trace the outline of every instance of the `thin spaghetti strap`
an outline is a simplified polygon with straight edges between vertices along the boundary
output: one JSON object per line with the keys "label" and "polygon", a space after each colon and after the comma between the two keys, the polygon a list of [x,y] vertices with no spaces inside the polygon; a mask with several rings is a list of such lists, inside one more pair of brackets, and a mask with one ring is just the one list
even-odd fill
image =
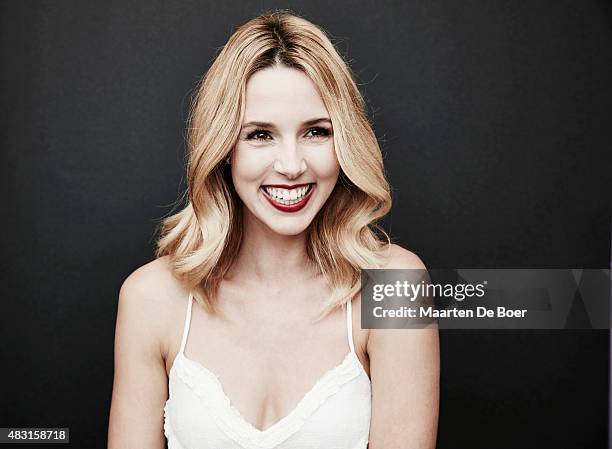
{"label": "thin spaghetti strap", "polygon": [[180,348],[179,353],[183,355],[185,348],[190,325],[192,308],[193,297],[191,292],[190,292],[188,300],[187,310],[185,320],[183,334]]}
{"label": "thin spaghetti strap", "polygon": [[349,299],[346,304],[347,316],[347,326],[348,340],[350,348],[350,351],[354,353],[355,352],[353,339],[352,326],[352,301]]}

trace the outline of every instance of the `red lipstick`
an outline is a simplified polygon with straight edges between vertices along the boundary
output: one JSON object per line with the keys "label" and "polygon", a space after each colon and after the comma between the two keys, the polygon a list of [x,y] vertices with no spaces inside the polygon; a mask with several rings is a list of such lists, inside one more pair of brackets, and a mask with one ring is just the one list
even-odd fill
{"label": "red lipstick", "polygon": [[304,183],[300,184],[291,185],[281,184],[270,184],[262,185],[262,187],[263,187],[284,188],[289,190],[293,189],[310,185],[311,183]]}
{"label": "red lipstick", "polygon": [[300,187],[311,185],[311,187],[302,200],[294,204],[290,205],[286,205],[281,203],[277,201],[267,193],[263,185],[260,189],[265,197],[272,206],[281,211],[286,212],[296,212],[302,209],[308,202],[311,197],[313,192],[315,189],[315,184],[306,183],[292,186],[282,185],[277,184],[275,185],[266,185],[266,187],[284,188],[289,190]]}

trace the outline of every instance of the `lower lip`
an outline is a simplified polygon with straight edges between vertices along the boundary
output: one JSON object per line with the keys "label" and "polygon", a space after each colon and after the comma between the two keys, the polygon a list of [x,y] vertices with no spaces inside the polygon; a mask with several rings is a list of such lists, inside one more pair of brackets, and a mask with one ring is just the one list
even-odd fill
{"label": "lower lip", "polygon": [[316,185],[313,184],[309,191],[303,199],[297,203],[290,205],[284,205],[277,202],[270,197],[265,191],[262,186],[261,188],[263,196],[267,199],[270,204],[277,209],[284,212],[296,212],[302,209],[307,204],[315,189]]}

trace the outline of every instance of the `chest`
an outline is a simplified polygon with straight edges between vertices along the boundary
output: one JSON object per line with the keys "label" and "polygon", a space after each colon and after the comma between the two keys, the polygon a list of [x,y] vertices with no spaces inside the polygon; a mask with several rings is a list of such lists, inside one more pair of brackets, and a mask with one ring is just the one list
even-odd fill
{"label": "chest", "polygon": [[366,449],[368,440],[371,410],[371,392],[369,378],[360,368],[360,364],[350,353],[341,364],[329,371],[317,381],[292,410],[264,428],[253,425],[224,393],[218,379],[199,364],[181,356],[176,361],[171,373],[169,386],[170,396],[164,407],[164,429],[170,449],[205,448],[243,449],[307,448]]}
{"label": "chest", "polygon": [[369,378],[356,350],[353,335],[353,314],[345,307],[329,314],[324,320],[314,322],[303,318],[310,315],[307,309],[263,306],[252,308],[248,304],[233,302],[234,307],[226,307],[220,315],[210,316],[196,304],[188,313],[181,351],[176,355],[169,371],[170,387],[169,404],[177,402],[176,397],[183,398],[180,402],[190,404],[188,408],[212,406],[213,411],[222,412],[221,416],[233,416],[233,425],[262,437],[288,425],[294,426],[303,421],[304,413],[313,414],[313,403],[317,408],[343,388],[345,397],[337,396],[332,401],[338,409],[353,408],[357,402],[357,410],[367,409],[369,417],[370,385]]}
{"label": "chest", "polygon": [[[313,300],[318,298],[322,301],[330,293],[323,288],[300,289],[307,292],[296,297],[294,293],[280,292],[274,294],[257,292],[239,291],[226,287],[220,289],[219,302],[222,315],[212,316],[195,302],[190,320],[189,339],[187,351],[190,356],[232,383],[240,384],[245,368],[262,391],[268,391],[284,380],[289,390],[304,388],[326,369],[339,363],[349,350],[346,308],[337,309],[319,322],[312,322],[320,304]],[[366,351],[368,330],[361,330],[359,301],[354,300],[351,314],[352,330],[351,335],[357,356],[369,377],[369,359]],[[168,375],[180,344],[181,334],[176,331],[167,344],[166,371]],[[181,329],[181,323],[177,321],[175,329]],[[296,368],[303,376],[296,375]],[[287,385],[287,378],[294,382]]]}

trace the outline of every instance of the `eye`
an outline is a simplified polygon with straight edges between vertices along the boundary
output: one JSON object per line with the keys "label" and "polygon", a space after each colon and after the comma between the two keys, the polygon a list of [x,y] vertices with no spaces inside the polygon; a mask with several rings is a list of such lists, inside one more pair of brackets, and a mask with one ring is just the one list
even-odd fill
{"label": "eye", "polygon": [[265,136],[270,137],[268,131],[261,129],[257,129],[247,135],[246,140],[252,140],[263,141],[267,140]]}
{"label": "eye", "polygon": [[331,131],[328,129],[321,127],[314,127],[310,129],[309,130],[307,134],[314,132],[315,134],[307,138],[320,138],[327,137],[331,135]]}
{"label": "eye", "polygon": [[[306,138],[311,139],[319,139],[328,137],[332,134],[331,130],[323,127],[314,127],[309,129],[306,135]],[[268,131],[263,129],[256,129],[250,133],[246,136],[246,140],[263,141],[272,139]]]}

